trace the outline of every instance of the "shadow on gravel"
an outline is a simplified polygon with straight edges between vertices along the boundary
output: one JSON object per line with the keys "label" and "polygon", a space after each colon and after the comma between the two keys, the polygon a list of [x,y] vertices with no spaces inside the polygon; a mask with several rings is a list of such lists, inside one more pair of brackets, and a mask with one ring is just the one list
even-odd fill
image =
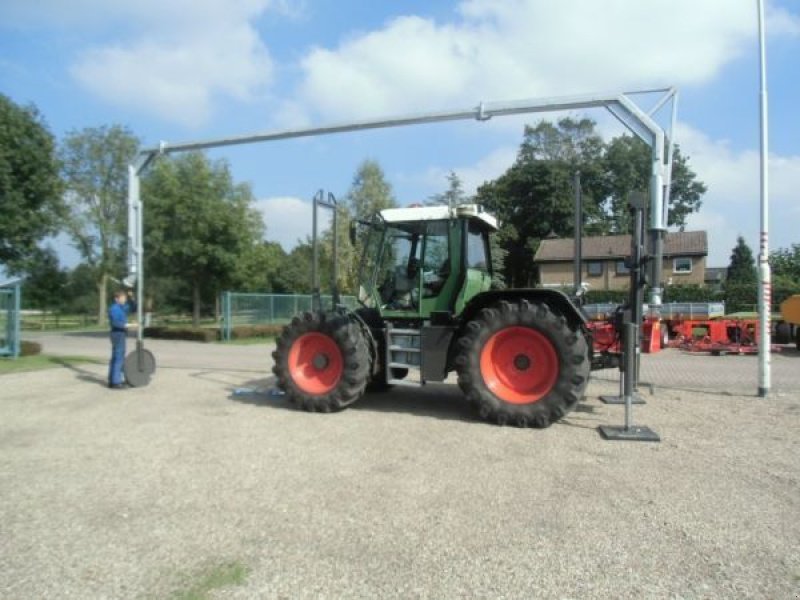
{"label": "shadow on gravel", "polygon": [[[421,388],[396,387],[384,392],[373,392],[365,394],[361,399],[345,410],[366,411],[404,414],[467,422],[479,422],[465,399],[456,386],[434,384]],[[275,378],[271,376],[266,378],[251,380],[232,390],[229,399],[240,403],[287,410],[299,410],[285,398],[274,386]]]}
{"label": "shadow on gravel", "polygon": [[101,338],[108,338],[110,334],[108,330],[97,330],[93,331],[74,331],[59,333],[66,337],[80,337],[100,339]]}
{"label": "shadow on gravel", "polygon": [[97,374],[77,366],[70,360],[57,357],[53,357],[51,360],[55,363],[74,372],[79,380],[97,384],[103,387],[107,387],[109,381],[105,378],[97,375]]}

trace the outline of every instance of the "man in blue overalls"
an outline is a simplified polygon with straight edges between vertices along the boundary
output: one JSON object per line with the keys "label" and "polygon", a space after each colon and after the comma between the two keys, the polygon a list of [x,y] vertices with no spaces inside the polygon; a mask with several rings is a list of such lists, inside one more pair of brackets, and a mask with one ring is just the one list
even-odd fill
{"label": "man in blue overalls", "polygon": [[126,388],[123,378],[123,367],[126,350],[126,341],[128,325],[127,320],[128,314],[135,309],[135,304],[126,291],[120,290],[114,294],[114,301],[109,309],[108,314],[111,331],[110,335],[112,347],[112,352],[109,367],[108,387],[114,389],[122,389]]}

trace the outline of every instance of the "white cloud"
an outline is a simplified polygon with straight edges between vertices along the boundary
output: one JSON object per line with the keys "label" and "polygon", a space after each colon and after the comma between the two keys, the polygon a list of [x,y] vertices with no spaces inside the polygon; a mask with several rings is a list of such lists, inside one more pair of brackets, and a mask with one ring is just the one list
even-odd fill
{"label": "white cloud", "polygon": [[189,127],[197,127],[208,121],[218,100],[223,98],[245,103],[261,98],[272,80],[274,67],[268,49],[254,25],[255,21],[267,11],[294,18],[299,3],[288,0],[142,0],[136,2],[109,2],[97,0],[23,2],[12,0],[5,10],[8,21],[24,27],[57,27],[85,31],[88,37],[96,31],[109,41],[84,48],[71,65],[70,73],[78,82],[92,93],[114,105],[150,113]]}
{"label": "white cloud", "polygon": [[304,240],[311,235],[312,217],[312,207],[310,202],[294,197],[271,197],[258,200],[256,204],[257,209],[262,213],[267,228],[266,239],[280,243],[285,251],[289,251],[296,246],[298,241]]}
{"label": "white cloud", "polygon": [[[726,266],[737,236],[742,234],[757,255],[760,223],[760,170],[759,153],[754,151],[733,151],[726,140],[713,140],[701,132],[682,124],[678,128],[676,139],[680,142],[682,152],[690,157],[690,164],[700,180],[709,186],[699,213],[689,216],[689,228],[706,228],[709,233],[709,263],[713,266]],[[797,201],[797,191],[800,187],[800,155],[790,156],[771,155],[769,161],[770,248],[785,247],[800,240],[796,225],[800,216],[800,206]]]}
{"label": "white cloud", "polygon": [[[308,107],[326,118],[364,117],[442,106],[475,104],[478,100],[509,99],[612,89],[627,89],[666,85],[690,85],[708,82],[727,64],[747,50],[756,28],[754,5],[726,0],[651,0],[643,3],[626,0],[564,0],[557,3],[546,0],[464,0],[458,7],[459,16],[452,22],[443,24],[416,16],[402,16],[389,21],[383,28],[346,39],[334,49],[315,48],[301,61],[305,76],[299,92]],[[775,7],[769,14],[777,33],[789,33],[797,25],[797,18]],[[329,93],[343,88],[347,93]]]}
{"label": "white cloud", "polygon": [[512,166],[516,158],[517,152],[517,146],[504,146],[494,150],[471,165],[451,166],[444,166],[440,165],[429,168],[422,176],[418,178],[419,182],[428,187],[432,190],[431,194],[444,192],[448,186],[447,177],[451,171],[456,173],[461,181],[466,195],[473,195],[479,186],[488,181],[496,179]]}

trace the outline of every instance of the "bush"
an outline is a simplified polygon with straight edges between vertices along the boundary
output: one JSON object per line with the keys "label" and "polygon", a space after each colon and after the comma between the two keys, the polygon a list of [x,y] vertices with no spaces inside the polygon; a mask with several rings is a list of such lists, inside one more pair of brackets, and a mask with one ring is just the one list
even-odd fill
{"label": "bush", "polygon": [[275,337],[279,336],[283,328],[283,325],[269,324],[265,324],[261,325],[244,325],[234,326],[231,331],[231,339],[261,338],[264,337]]}
{"label": "bush", "polygon": [[145,337],[156,339],[177,340],[205,342],[203,343],[215,341],[219,338],[219,333],[217,329],[205,328],[181,327],[168,327],[160,326],[158,327],[149,327],[145,329]]}
{"label": "bush", "polygon": [[42,348],[41,344],[36,342],[25,340],[21,340],[20,345],[20,356],[30,356],[37,355],[41,353]]}

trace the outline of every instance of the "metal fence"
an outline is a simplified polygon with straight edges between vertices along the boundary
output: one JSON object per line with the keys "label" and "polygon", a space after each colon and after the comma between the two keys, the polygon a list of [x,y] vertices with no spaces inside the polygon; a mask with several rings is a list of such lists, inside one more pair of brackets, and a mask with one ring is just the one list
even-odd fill
{"label": "metal fence", "polygon": [[21,288],[18,280],[0,285],[0,356],[7,356],[18,357],[20,352],[20,316]]}
{"label": "metal fence", "polygon": [[[230,291],[222,293],[221,304],[221,331],[223,340],[231,340],[231,330],[238,325],[275,324],[284,324],[289,322],[295,315],[312,309],[312,296],[299,294],[281,294],[239,293]],[[355,308],[357,302],[355,296],[341,296],[340,303],[349,308]],[[321,295],[322,307],[329,309],[333,307],[332,297],[328,295]]]}

